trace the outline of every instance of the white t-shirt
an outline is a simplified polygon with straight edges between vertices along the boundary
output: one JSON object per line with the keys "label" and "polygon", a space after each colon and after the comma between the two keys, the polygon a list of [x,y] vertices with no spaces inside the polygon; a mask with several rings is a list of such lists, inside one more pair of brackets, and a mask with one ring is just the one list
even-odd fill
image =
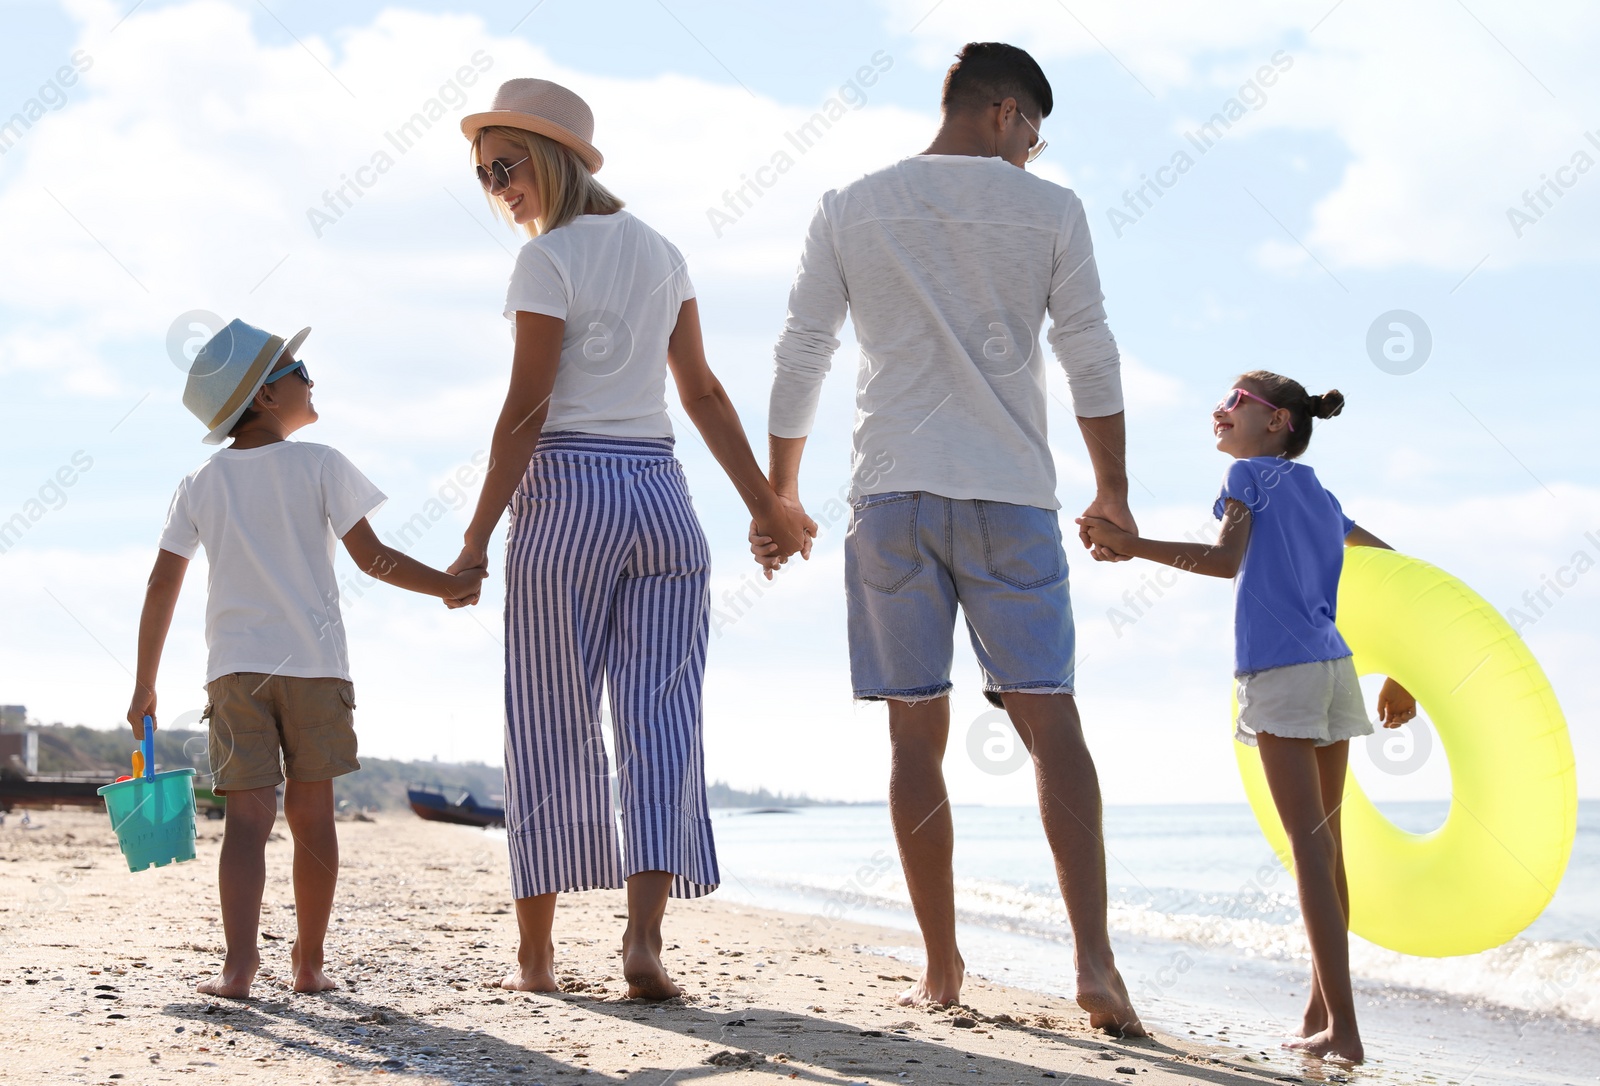
{"label": "white t-shirt", "polygon": [[1075,413],[1086,418],[1122,411],[1119,352],[1108,327],[1085,212],[1076,194],[994,157],[916,155],[823,195],[811,224],[776,352],[768,431],[784,439],[807,436],[848,309],[861,351],[852,479],[856,495],[921,489],[958,500],[974,498],[1056,509],[1055,472],[1046,432],[1046,371],[1037,338],[1046,313],[1052,319],[1049,342],[1068,377]]}
{"label": "white t-shirt", "polygon": [[673,436],[665,402],[666,348],[683,303],[696,295],[679,250],[650,227],[625,210],[609,215],[582,215],[551,232],[529,240],[520,250],[507,293],[505,315],[514,322],[517,311],[549,315],[565,321],[563,349],[544,427],[544,431],[579,431],[623,437],[664,438]]}
{"label": "white t-shirt", "polygon": [[171,505],[159,547],[188,559],[203,545],[209,562],[206,637],[209,652],[206,682],[236,672],[350,679],[346,644],[333,565],[335,541],[384,503],[386,497],[341,453],[325,445],[286,441],[246,450],[223,448],[180,483]]}

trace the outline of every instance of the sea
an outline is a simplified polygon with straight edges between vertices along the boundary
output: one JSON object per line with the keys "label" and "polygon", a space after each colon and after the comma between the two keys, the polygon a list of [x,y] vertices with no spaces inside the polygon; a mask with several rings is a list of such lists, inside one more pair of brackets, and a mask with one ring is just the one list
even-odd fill
{"label": "sea", "polygon": [[[1314,1063],[1279,1047],[1298,1024],[1308,988],[1309,956],[1292,879],[1280,868],[1247,805],[1108,806],[1104,814],[1111,932],[1121,971],[1144,1020],[1163,1032],[1230,1049],[1260,1067],[1265,1076],[1315,1074]],[[1600,1083],[1600,802],[1580,803],[1576,841],[1565,877],[1546,911],[1521,935],[1497,949],[1463,957],[1423,958],[1396,953],[1352,936],[1351,964],[1368,1064],[1335,1081],[1474,1086],[1501,1083]],[[848,920],[915,932],[887,811],[882,805],[714,811],[724,900],[817,916],[819,939],[827,939],[827,920]],[[959,941],[970,975],[1067,998],[1073,994],[1071,935],[1036,807],[955,806],[955,862]],[[1421,833],[1444,822],[1447,801],[1379,805],[1401,827]],[[913,937],[904,944],[872,948],[905,960],[908,976],[920,967],[920,941]]]}

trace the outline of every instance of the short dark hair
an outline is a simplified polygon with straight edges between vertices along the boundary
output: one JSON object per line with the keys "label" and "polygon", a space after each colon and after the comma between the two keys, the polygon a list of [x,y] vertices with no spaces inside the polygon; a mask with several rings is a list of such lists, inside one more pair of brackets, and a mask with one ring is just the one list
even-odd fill
{"label": "short dark hair", "polygon": [[941,97],[941,107],[946,113],[986,108],[996,101],[1009,97],[1017,98],[1019,104],[1037,107],[1041,118],[1049,116],[1053,108],[1053,95],[1049,82],[1037,62],[1025,50],[1008,44],[995,42],[973,42],[965,45],[946,74]]}
{"label": "short dark hair", "polygon": [[248,423],[253,422],[261,416],[262,412],[254,406],[254,398],[231,427],[227,436],[231,437],[236,435],[239,430]]}

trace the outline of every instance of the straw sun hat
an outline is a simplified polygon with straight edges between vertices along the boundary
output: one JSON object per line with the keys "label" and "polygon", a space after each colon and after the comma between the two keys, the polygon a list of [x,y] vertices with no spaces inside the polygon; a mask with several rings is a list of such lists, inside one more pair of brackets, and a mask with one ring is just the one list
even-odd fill
{"label": "straw sun hat", "polygon": [[594,121],[591,109],[576,93],[556,83],[536,78],[517,78],[504,82],[496,93],[491,110],[466,116],[461,120],[461,128],[468,139],[475,139],[482,129],[489,126],[505,126],[538,133],[565,145],[576,153],[592,173],[598,172],[603,163],[603,156],[592,144]]}

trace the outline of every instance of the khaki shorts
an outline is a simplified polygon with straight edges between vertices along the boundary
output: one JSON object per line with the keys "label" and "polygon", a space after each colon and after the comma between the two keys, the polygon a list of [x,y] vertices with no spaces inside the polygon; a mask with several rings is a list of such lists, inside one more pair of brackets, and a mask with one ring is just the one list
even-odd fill
{"label": "khaki shorts", "polygon": [[208,703],[205,715],[210,721],[208,750],[215,792],[220,793],[275,786],[286,780],[310,782],[325,780],[360,769],[353,723],[354,696],[351,681],[332,677],[309,678],[233,672],[207,684]]}
{"label": "khaki shorts", "polygon": [[1262,732],[1284,738],[1313,740],[1316,746],[1325,746],[1372,733],[1352,656],[1277,667],[1240,677],[1237,681],[1238,716],[1235,738],[1251,747],[1257,745],[1256,733]]}

